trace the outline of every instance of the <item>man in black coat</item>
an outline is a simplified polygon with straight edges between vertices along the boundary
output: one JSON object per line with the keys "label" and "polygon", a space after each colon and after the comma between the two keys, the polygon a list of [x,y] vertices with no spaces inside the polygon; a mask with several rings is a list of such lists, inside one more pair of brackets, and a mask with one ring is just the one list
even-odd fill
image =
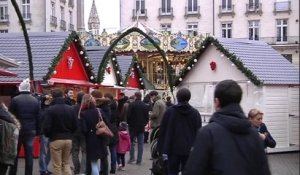
{"label": "man in black coat", "polygon": [[214,93],[214,103],[216,111],[213,115],[209,122],[209,124],[201,128],[198,132],[194,146],[182,175],[202,175],[211,174],[234,175],[270,175],[270,172],[266,155],[264,149],[264,147],[256,131],[251,126],[239,104],[242,97],[242,89],[234,80],[224,80],[217,84]]}
{"label": "man in black coat", "polygon": [[169,174],[178,174],[184,167],[190,153],[190,150],[194,142],[198,129],[202,126],[202,122],[200,113],[188,103],[191,97],[191,93],[187,88],[182,88],[177,92],[176,96],[178,104],[172,106],[168,108],[164,115],[160,126],[160,130],[158,144],[159,151],[165,160],[168,159],[167,164]]}
{"label": "man in black coat", "polygon": [[73,134],[76,130],[78,126],[77,123],[77,117],[73,107],[64,103],[63,92],[61,89],[54,89],[50,92],[53,98],[53,102],[51,106],[46,109],[45,114],[44,133],[50,140],[50,153],[52,161],[53,166],[54,174],[59,175],[72,175],[69,161],[71,153],[72,143]]}
{"label": "man in black coat", "polygon": [[131,140],[131,146],[129,162],[127,163],[134,163],[135,159],[135,140],[137,141],[137,145],[138,149],[137,154],[136,164],[141,165],[143,153],[144,137],[144,129],[147,124],[149,120],[149,108],[145,103],[141,101],[141,96],[142,96],[140,92],[135,92],[135,101],[131,103],[129,103],[127,114],[127,122],[129,127],[129,131]]}
{"label": "man in black coat", "polygon": [[[24,146],[25,156],[25,175],[31,175],[33,171],[33,145],[35,136],[39,133],[40,109],[40,103],[37,98],[34,97],[30,92],[30,79],[26,79],[19,84],[19,90],[20,94],[13,98],[9,107],[9,111],[20,121],[21,125],[21,129],[19,134],[18,147],[18,154],[22,144]],[[17,175],[18,160],[18,156],[16,157],[14,166],[11,167],[10,171],[10,175]]]}

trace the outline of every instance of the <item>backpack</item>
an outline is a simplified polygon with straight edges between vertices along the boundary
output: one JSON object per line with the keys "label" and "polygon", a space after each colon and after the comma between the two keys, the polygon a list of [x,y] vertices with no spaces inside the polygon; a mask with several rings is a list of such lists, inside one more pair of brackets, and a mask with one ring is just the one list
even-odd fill
{"label": "backpack", "polygon": [[0,120],[0,161],[1,163],[9,165],[13,165],[14,163],[14,161],[17,156],[17,147],[19,134],[19,130],[15,124],[7,122],[1,119]]}
{"label": "backpack", "polygon": [[169,174],[167,172],[167,166],[166,164],[167,162],[163,160],[164,159],[160,156],[158,157],[153,159],[152,163],[152,167],[150,168],[151,172],[151,174],[156,175],[165,175]]}

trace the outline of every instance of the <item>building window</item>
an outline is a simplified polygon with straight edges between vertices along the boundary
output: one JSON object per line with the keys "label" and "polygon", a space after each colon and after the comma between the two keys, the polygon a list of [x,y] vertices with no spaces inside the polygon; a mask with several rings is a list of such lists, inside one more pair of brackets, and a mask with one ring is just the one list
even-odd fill
{"label": "building window", "polygon": [[276,0],[275,5],[275,11],[289,11],[290,9],[290,1],[288,0],[280,0],[282,1]]}
{"label": "building window", "polygon": [[221,8],[222,6],[222,11],[232,11],[232,0],[222,0],[222,5]]}
{"label": "building window", "polygon": [[277,33],[277,40],[275,41],[280,42],[287,42],[287,27],[288,27],[287,23],[287,19],[277,19],[276,23]]}
{"label": "building window", "polygon": [[7,4],[5,5],[1,5],[0,3],[0,21],[7,21],[8,19],[8,8]]}
{"label": "building window", "polygon": [[171,13],[171,0],[162,0],[162,13]]}
{"label": "building window", "polygon": [[187,30],[188,34],[195,36],[198,34],[198,23],[188,23],[187,26]]}
{"label": "building window", "polygon": [[140,14],[145,15],[146,11],[145,13],[145,0],[136,0],[136,12]]}
{"label": "building window", "polygon": [[222,38],[232,38],[232,23],[230,22],[228,23],[223,23],[221,24],[222,32]]}
{"label": "building window", "polygon": [[188,12],[197,12],[197,0],[188,0]]}
{"label": "building window", "polygon": [[64,7],[61,6],[61,20],[65,20],[65,16]]}
{"label": "building window", "polygon": [[56,16],[55,13],[56,15],[55,6],[55,2],[51,2],[51,16]]}
{"label": "building window", "polygon": [[171,24],[161,24],[160,27],[161,27],[161,31],[163,32],[167,31],[165,32],[171,33]]}
{"label": "building window", "polygon": [[73,15],[72,11],[69,11],[69,18],[70,22],[69,20],[70,24],[73,24]]}
{"label": "building window", "polygon": [[0,33],[8,33],[8,30],[6,29],[2,30],[0,30]]}
{"label": "building window", "polygon": [[22,0],[22,9],[24,21],[25,20],[31,19],[30,6],[30,0]]}
{"label": "building window", "polygon": [[249,21],[249,40],[259,40],[259,21],[258,21],[254,20],[256,21]]}
{"label": "building window", "polygon": [[259,8],[259,0],[249,0],[249,10],[254,10]]}

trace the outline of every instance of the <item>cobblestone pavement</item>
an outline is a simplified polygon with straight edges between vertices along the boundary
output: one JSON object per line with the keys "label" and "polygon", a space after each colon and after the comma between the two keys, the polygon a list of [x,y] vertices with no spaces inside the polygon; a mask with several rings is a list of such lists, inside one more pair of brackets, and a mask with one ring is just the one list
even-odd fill
{"label": "cobblestone pavement", "polygon": [[[268,154],[268,156],[269,162],[272,173],[272,175],[299,175],[299,165],[300,153],[298,152],[290,152],[292,153]],[[151,175],[150,169],[151,165],[150,154],[150,146],[149,144],[145,144],[144,149],[144,155],[142,165],[130,164],[126,164],[125,171],[117,171],[116,175]],[[23,158],[22,157],[19,161],[18,175],[24,175],[24,162],[25,162]],[[34,171],[33,175],[39,175],[38,164],[38,159],[34,159]],[[51,172],[52,166],[50,161],[49,168]],[[129,154],[128,153],[126,156],[127,160],[129,156]]]}

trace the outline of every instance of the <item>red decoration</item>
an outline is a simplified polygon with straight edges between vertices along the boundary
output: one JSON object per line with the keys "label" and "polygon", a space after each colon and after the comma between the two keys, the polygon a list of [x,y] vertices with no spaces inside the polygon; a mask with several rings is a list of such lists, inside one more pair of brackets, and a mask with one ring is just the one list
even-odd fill
{"label": "red decoration", "polygon": [[217,62],[211,61],[210,63],[210,67],[212,71],[215,71],[217,66],[216,63]]}
{"label": "red decoration", "polygon": [[106,70],[109,75],[111,72],[111,67],[107,67]]}

